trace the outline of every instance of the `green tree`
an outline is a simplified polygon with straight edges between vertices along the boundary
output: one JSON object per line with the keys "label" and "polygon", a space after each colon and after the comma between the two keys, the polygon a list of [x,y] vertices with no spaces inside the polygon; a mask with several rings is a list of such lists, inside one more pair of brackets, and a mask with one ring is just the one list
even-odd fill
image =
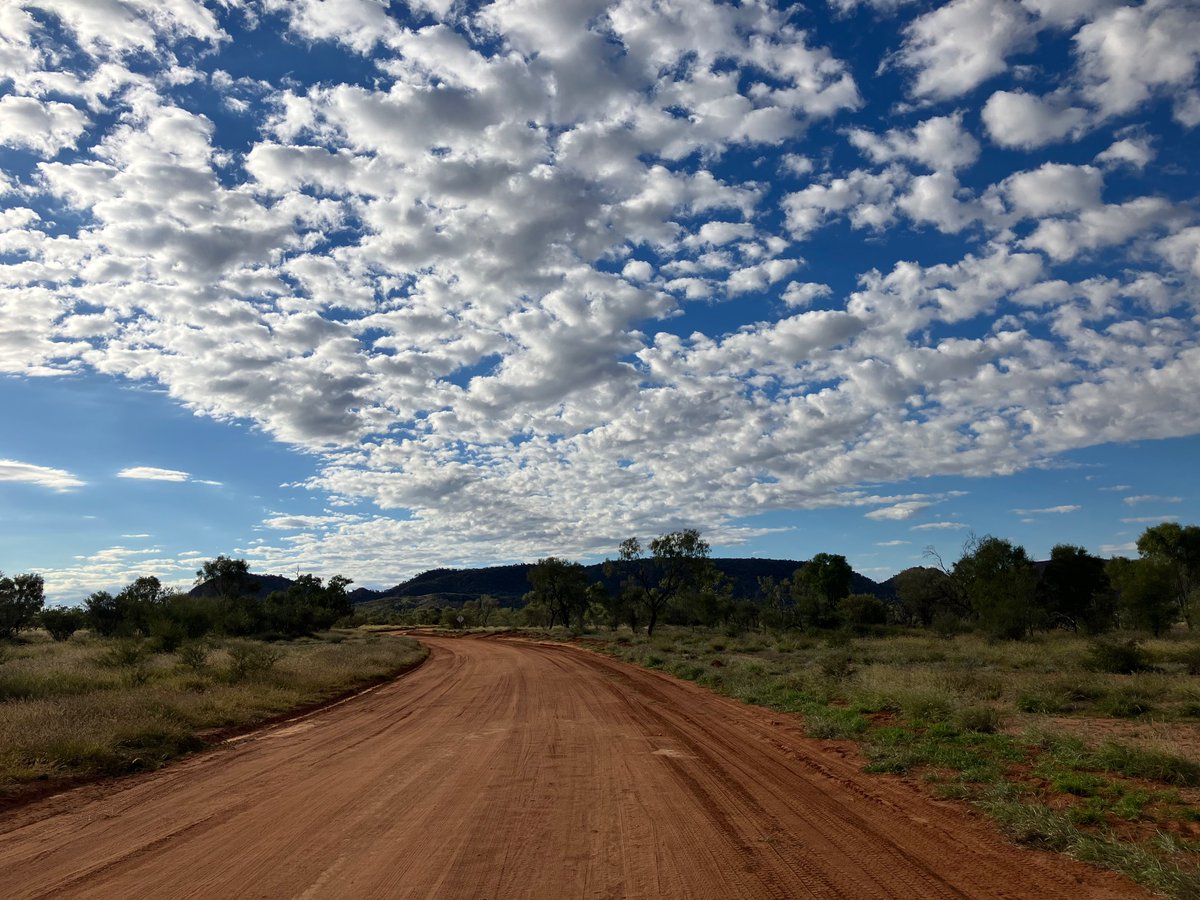
{"label": "green tree", "polygon": [[1023,547],[1000,538],[986,536],[968,541],[962,557],[955,563],[952,574],[964,596],[968,600],[982,630],[992,638],[1021,639],[1040,624],[1036,599],[1037,573]]}
{"label": "green tree", "polygon": [[678,599],[685,595],[716,583],[716,576],[710,558],[710,548],[697,529],[685,529],[661,535],[651,540],[648,554],[637,537],[632,537],[622,542],[619,548],[618,560],[605,562],[605,574],[623,573],[622,591],[631,613],[630,624],[636,631],[639,612],[645,614],[648,635],[652,635],[657,623]]}
{"label": "green tree", "polygon": [[149,634],[157,622],[162,619],[167,602],[174,592],[164,587],[156,576],[143,576],[136,579],[120,591],[114,599],[119,611],[124,631],[145,635]]}
{"label": "green tree", "polygon": [[875,595],[858,593],[848,595],[837,603],[837,618],[843,626],[860,631],[866,631],[870,626],[887,624],[888,609],[886,604]]}
{"label": "green tree", "polygon": [[714,566],[709,566],[707,571],[702,573],[690,590],[684,593],[682,601],[685,608],[689,624],[713,627],[728,620],[732,609],[733,582]]}
{"label": "green tree", "polygon": [[647,616],[647,634],[651,636],[661,614],[683,593],[696,589],[713,579],[709,545],[696,529],[684,529],[659,536],[650,542],[650,550],[658,580],[645,597],[645,605]]}
{"label": "green tree", "polygon": [[20,631],[32,625],[44,606],[44,584],[42,576],[31,573],[20,574],[10,578],[0,573],[0,638],[11,639]]}
{"label": "green tree", "polygon": [[72,607],[47,607],[42,610],[39,618],[41,626],[48,632],[55,641],[68,641],[72,635],[86,624],[86,618],[82,609]]}
{"label": "green tree", "polygon": [[801,624],[811,627],[826,627],[836,623],[838,603],[850,593],[853,571],[844,556],[826,553],[818,553],[796,571],[792,580],[792,592],[796,608],[796,614]]}
{"label": "green tree", "polygon": [[123,622],[122,611],[113,595],[107,591],[96,591],[85,599],[84,610],[87,627],[96,634],[107,637],[115,636],[120,630]]}
{"label": "green tree", "polygon": [[1115,610],[1112,589],[1105,571],[1105,560],[1091,554],[1083,547],[1060,544],[1052,548],[1050,559],[1043,572],[1038,591],[1042,608],[1047,612],[1052,625],[1061,625],[1091,634],[1103,633],[1112,627]]}
{"label": "green tree", "polygon": [[1200,585],[1200,526],[1192,525],[1185,526],[1172,522],[1165,522],[1146,529],[1137,541],[1137,548],[1142,558],[1154,561],[1168,570],[1172,583],[1172,594],[1180,615],[1191,630],[1193,623],[1193,613],[1190,601],[1193,590]]}
{"label": "green tree", "polygon": [[1178,612],[1174,594],[1174,574],[1169,565],[1153,558],[1130,559],[1119,557],[1109,560],[1106,566],[1106,573],[1117,594],[1117,602],[1123,626],[1147,630],[1157,636],[1169,629]]}
{"label": "green tree", "polygon": [[582,631],[583,621],[589,602],[587,590],[588,586],[583,566],[579,563],[551,557],[539,560],[527,575],[532,587],[531,602],[545,606],[549,619],[549,628],[559,623],[570,628],[572,615],[576,616]]}
{"label": "green tree", "polygon": [[197,572],[195,582],[197,586],[209,583],[219,598],[233,599],[252,594],[258,590],[258,584],[250,574],[248,561],[241,559],[233,559],[220,554],[217,558],[205,562]]}
{"label": "green tree", "polygon": [[263,626],[294,636],[329,628],[338,620],[353,613],[353,606],[345,589],[352,581],[339,575],[331,578],[327,584],[313,574],[300,575],[285,591],[272,591],[263,604]]}
{"label": "green tree", "polygon": [[792,581],[786,578],[779,580],[769,576],[759,576],[758,581],[759,593],[762,599],[759,615],[766,628],[779,629],[786,629],[797,625],[796,604],[792,594]]}
{"label": "green tree", "polygon": [[937,567],[916,566],[904,570],[896,575],[893,581],[904,616],[909,623],[929,627],[937,619],[965,619],[970,613],[970,608],[957,589],[956,583],[948,573]]}

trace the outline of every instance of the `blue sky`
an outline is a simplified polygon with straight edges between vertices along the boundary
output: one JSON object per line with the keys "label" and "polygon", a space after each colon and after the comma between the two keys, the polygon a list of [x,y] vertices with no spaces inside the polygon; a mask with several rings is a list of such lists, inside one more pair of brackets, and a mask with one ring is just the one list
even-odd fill
{"label": "blue sky", "polygon": [[247,557],[259,571],[342,573],[367,586],[387,586],[432,566],[488,564],[556,555],[599,560],[625,537],[698,526],[720,555],[805,556],[836,551],[877,579],[919,562],[930,544],[951,560],[969,533],[1009,536],[1042,558],[1060,541],[1121,555],[1149,523],[1199,520],[1194,462],[1200,455],[1200,220],[1196,206],[1200,6],[1174,0],[1125,5],[1097,0],[823,0],[809,4],[651,0],[410,0],[21,0],[0,7],[0,570],[44,572],[51,600],[70,600],[148,573],[185,585],[201,560],[223,553]]}

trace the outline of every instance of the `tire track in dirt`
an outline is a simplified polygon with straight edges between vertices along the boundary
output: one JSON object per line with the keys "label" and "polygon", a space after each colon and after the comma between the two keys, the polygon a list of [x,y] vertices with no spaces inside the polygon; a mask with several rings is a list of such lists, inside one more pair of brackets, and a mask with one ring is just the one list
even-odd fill
{"label": "tire track in dirt", "polygon": [[793,721],[713,695],[699,687],[575,648],[511,640],[422,637],[432,650],[429,661],[403,678],[312,716],[247,736],[143,778],[81,788],[13,810],[0,823],[0,892],[6,897],[351,897],[544,898],[943,897],[1127,898],[1147,895],[1126,880],[1059,857],[1016,848],[957,805],[930,800],[897,778],[865,775],[832,744],[806,739]]}

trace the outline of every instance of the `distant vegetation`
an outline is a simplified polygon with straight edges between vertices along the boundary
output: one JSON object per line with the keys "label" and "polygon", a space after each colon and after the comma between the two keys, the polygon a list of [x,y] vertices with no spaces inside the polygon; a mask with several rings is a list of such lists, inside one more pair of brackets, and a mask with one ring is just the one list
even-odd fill
{"label": "distant vegetation", "polygon": [[[374,620],[416,625],[569,627],[573,629],[626,626],[651,633],[661,623],[723,629],[734,635],[749,630],[817,632],[843,629],[856,633],[892,626],[924,628],[943,635],[974,631],[994,639],[1021,639],[1058,628],[1091,636],[1122,628],[1159,635],[1180,622],[1191,628],[1200,605],[1200,526],[1165,523],[1147,529],[1138,540],[1139,557],[1106,560],[1066,543],[1054,547],[1049,560],[1035,563],[1021,546],[993,536],[969,539],[958,559],[948,565],[931,552],[931,565],[908,568],[880,586],[856,574],[842,555],[822,552],[782,573],[780,560],[714,560],[700,533],[689,529],[662,535],[644,547],[636,537],[623,542],[614,558],[591,568],[559,557],[547,557],[534,565],[463,571],[435,570],[360,605],[357,612]],[[526,592],[516,596],[523,576]]]}
{"label": "distant vegetation", "polygon": [[[1033,562],[1022,547],[998,537],[971,538],[950,566],[930,550],[931,565],[909,568],[880,586],[854,572],[843,555],[821,552],[787,572],[781,560],[713,560],[708,544],[694,528],[659,535],[644,546],[636,536],[621,543],[614,557],[595,567],[552,556],[532,565],[461,571],[434,569],[385,594],[361,590],[349,593],[350,580],[336,575],[326,582],[312,574],[293,579],[251,575],[246,561],[220,556],[198,569],[195,590],[186,594],[167,590],[154,575],[139,577],[117,593],[95,592],[77,609],[45,608],[42,578],[32,573],[0,578],[0,639],[12,639],[21,631],[39,624],[58,641],[82,629],[105,636],[146,638],[167,651],[210,634],[286,638],[312,633],[351,619],[409,625],[571,627],[626,626],[652,634],[659,623],[720,628],[736,633],[759,629],[782,631],[866,630],[897,625],[932,629],[941,635],[973,630],[995,639],[1019,639],[1056,628],[1095,636],[1119,628],[1160,635],[1178,622],[1191,628],[1200,613],[1200,526],[1166,522],[1146,529],[1137,542],[1139,557],[1104,560],[1075,545],[1059,544],[1046,562]],[[280,589],[265,590],[260,580]]]}

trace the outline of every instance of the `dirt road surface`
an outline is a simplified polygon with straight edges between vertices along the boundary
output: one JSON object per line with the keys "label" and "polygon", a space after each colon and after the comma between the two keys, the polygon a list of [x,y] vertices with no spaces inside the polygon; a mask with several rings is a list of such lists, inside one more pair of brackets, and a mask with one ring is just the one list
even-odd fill
{"label": "dirt road surface", "polygon": [[83,787],[12,811],[0,823],[0,896],[180,897],[711,898],[890,897],[1129,898],[1143,895],[1132,883],[1062,858],[1017,848],[955,804],[929,800],[899,779],[863,775],[847,748],[805,739],[796,722],[576,648],[503,640],[427,638],[430,660],[407,676],[316,715],[259,732],[145,777]]}

